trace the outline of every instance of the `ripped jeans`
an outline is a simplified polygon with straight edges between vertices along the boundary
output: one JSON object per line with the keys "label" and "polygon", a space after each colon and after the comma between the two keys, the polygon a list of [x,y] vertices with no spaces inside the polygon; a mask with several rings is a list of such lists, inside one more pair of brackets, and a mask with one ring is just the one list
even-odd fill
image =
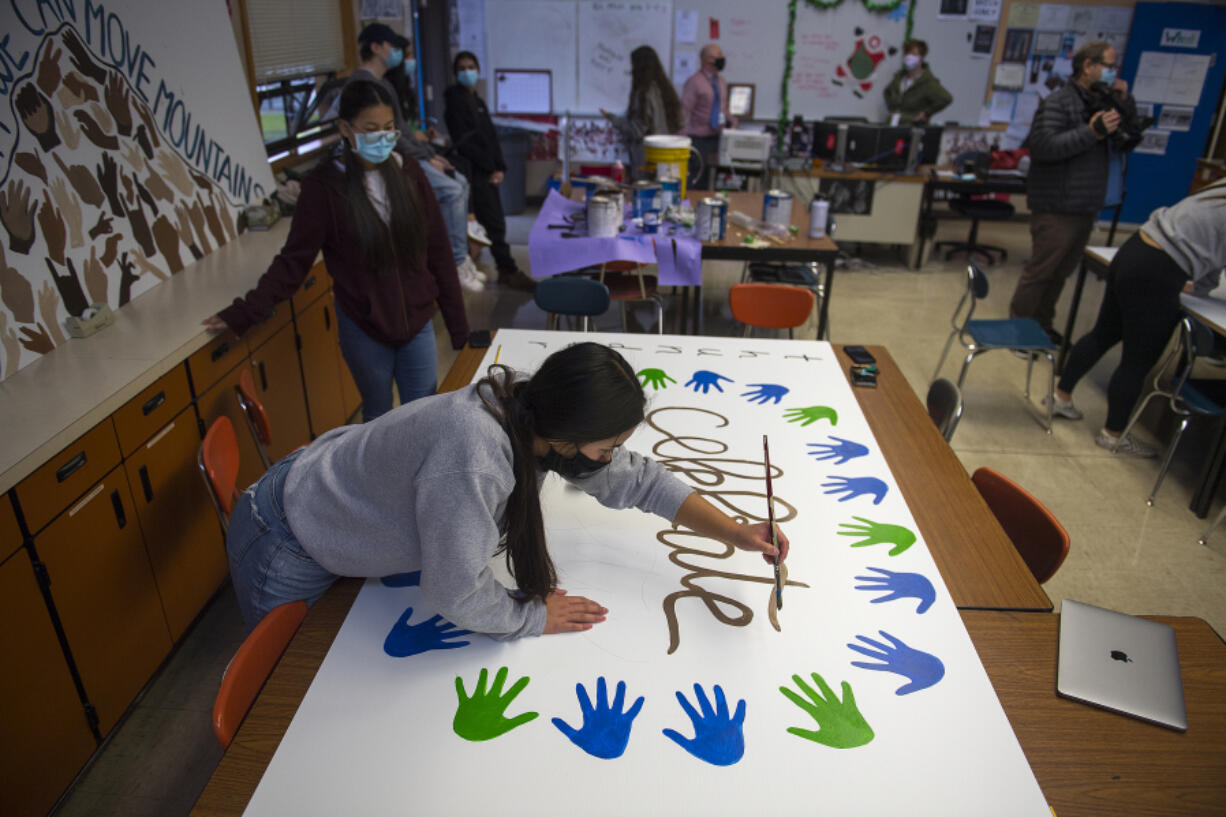
{"label": "ripped jeans", "polygon": [[303,550],[289,526],[284,509],[283,494],[286,477],[299,452],[293,452],[273,465],[260,479],[243,493],[232,511],[226,539],[226,545],[232,579],[244,621],[250,632],[270,610],[282,604],[304,599],[310,606],[323,595],[337,577],[322,568]]}

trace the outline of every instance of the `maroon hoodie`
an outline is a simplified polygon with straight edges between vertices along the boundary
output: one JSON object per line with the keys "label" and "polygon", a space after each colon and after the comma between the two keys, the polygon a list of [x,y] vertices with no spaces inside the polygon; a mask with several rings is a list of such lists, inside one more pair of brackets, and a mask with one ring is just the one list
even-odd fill
{"label": "maroon hoodie", "polygon": [[433,193],[417,161],[401,153],[406,181],[415,185],[426,212],[427,248],[411,266],[406,264],[392,274],[380,275],[364,265],[360,246],[350,220],[344,173],[332,156],[324,159],[304,178],[287,241],[254,288],[218,314],[236,334],[240,334],[268,317],[276,303],[290,299],[300,286],[321,250],[331,278],[338,308],[374,340],[391,346],[406,343],[431,322],[436,303],[441,310],[455,350],[464,347],[469,331],[459,280],[445,225]]}

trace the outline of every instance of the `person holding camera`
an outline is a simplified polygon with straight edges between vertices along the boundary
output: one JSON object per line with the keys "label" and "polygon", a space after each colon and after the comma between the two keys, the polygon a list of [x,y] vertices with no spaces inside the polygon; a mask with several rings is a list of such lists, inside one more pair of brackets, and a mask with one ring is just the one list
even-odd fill
{"label": "person holding camera", "polygon": [[1116,76],[1117,60],[1116,50],[1107,42],[1092,42],[1073,55],[1074,79],[1049,95],[1039,107],[1024,146],[1030,149],[1031,165],[1027,180],[1027,201],[1030,211],[1031,253],[1010,302],[1010,317],[1035,319],[1056,344],[1064,340],[1054,327],[1055,306],[1065,281],[1080,260],[1098,212],[1104,207],[1109,171],[1109,140],[1125,120],[1136,121],[1136,107],[1125,83]]}

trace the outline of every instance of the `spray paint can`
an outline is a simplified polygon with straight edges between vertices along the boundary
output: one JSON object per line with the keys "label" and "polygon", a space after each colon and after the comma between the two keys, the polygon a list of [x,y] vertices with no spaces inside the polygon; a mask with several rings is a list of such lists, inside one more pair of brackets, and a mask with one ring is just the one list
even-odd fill
{"label": "spray paint can", "polygon": [[809,230],[808,234],[810,238],[816,239],[826,237],[829,214],[829,201],[817,193],[810,204]]}

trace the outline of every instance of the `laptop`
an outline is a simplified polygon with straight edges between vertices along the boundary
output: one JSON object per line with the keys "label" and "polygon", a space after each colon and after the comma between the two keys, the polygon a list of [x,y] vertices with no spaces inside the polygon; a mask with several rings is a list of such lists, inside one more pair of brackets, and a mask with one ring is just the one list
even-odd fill
{"label": "laptop", "polygon": [[1175,632],[1170,626],[1072,600],[1064,600],[1061,605],[1057,689],[1061,696],[1180,731],[1187,731],[1187,721]]}

